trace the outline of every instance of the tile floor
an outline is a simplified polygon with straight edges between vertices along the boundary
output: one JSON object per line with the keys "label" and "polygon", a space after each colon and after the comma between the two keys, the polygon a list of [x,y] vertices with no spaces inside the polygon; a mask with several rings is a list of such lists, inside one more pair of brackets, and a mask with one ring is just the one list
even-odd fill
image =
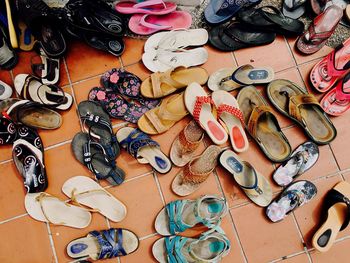
{"label": "tile floor", "polygon": [[[140,238],[141,242],[138,251],[129,256],[104,262],[141,263],[154,262],[151,252],[152,245],[158,237],[153,226],[156,213],[168,202],[177,199],[170,189],[170,184],[178,169],[174,168],[169,174],[163,175],[157,174],[148,166],[139,164],[124,151],[118,159],[118,164],[127,172],[126,181],[120,186],[107,189],[128,206],[128,216],[120,223],[113,223],[98,214],[94,214],[91,225],[86,229],[78,230],[60,226],[54,226],[35,221],[26,214],[23,202],[25,193],[22,183],[11,159],[11,147],[3,147],[0,151],[0,172],[2,179],[0,186],[0,232],[2,239],[0,250],[0,262],[23,263],[70,262],[65,252],[66,245],[70,240],[82,236],[94,229],[100,230],[110,227],[124,227],[132,229]],[[216,194],[227,197],[231,212],[221,223],[232,243],[232,250],[228,257],[224,258],[223,262],[321,262],[348,262],[350,239],[350,229],[342,232],[331,251],[325,254],[318,253],[310,245],[310,241],[319,219],[322,200],[326,192],[339,181],[344,180],[350,181],[350,144],[348,140],[350,133],[350,110],[346,115],[333,119],[338,131],[338,138],[329,145],[320,147],[320,158],[316,166],[301,177],[312,181],[318,186],[318,197],[308,205],[299,209],[280,223],[272,224],[264,217],[264,210],[252,204],[235,184],[231,176],[221,168],[217,168],[201,188],[189,198],[195,198],[203,194]],[[47,192],[65,199],[60,189],[64,181],[73,176],[80,175],[90,176],[89,171],[75,160],[70,149],[70,144],[73,137],[81,128],[76,112],[76,107],[79,102],[86,99],[89,89],[99,84],[99,76],[105,71],[113,67],[123,67],[144,79],[151,73],[140,62],[143,46],[143,40],[128,38],[126,42],[127,49],[120,59],[92,49],[81,43],[76,42],[69,44],[69,51],[61,66],[61,76],[60,85],[75,97],[75,103],[69,112],[63,114],[64,123],[60,129],[53,131],[39,131],[45,145],[45,161],[49,182]],[[313,65],[331,49],[325,48],[313,56],[305,57],[295,53],[293,46],[295,40],[278,37],[276,41],[268,46],[253,48],[231,53],[221,53],[208,46],[209,60],[204,66],[210,74],[221,67],[232,67],[248,63],[257,66],[269,65],[273,67],[278,78],[286,78],[306,87],[312,92],[308,83],[308,74]],[[271,181],[275,194],[281,191],[271,180],[271,175],[276,166],[265,158],[255,144],[251,143],[249,151],[240,156],[249,161]],[[288,119],[277,113],[280,123],[293,148],[307,139],[303,132]],[[0,71],[0,78],[12,85],[14,76],[19,73],[30,72],[29,60],[33,53],[20,53],[20,64],[10,72]],[[161,144],[164,152],[169,153],[171,142],[186,124],[189,118],[177,123],[168,133],[153,137]],[[125,125],[121,121],[113,120],[116,130],[121,125]],[[199,234],[199,229],[188,231],[188,235]]]}

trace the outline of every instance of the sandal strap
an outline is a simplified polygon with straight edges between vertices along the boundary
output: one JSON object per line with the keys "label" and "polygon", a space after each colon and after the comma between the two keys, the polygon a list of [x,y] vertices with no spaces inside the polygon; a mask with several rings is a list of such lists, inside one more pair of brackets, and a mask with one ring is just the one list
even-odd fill
{"label": "sandal strap", "polygon": [[320,107],[321,107],[318,101],[314,95],[310,94],[301,94],[299,95],[290,96],[289,99],[289,114],[294,118],[301,122],[305,125],[304,122],[301,112],[301,107],[305,105],[314,105]]}
{"label": "sandal strap", "polygon": [[258,177],[257,173],[255,169],[250,163],[243,161],[244,164],[248,167],[249,167],[253,174],[254,178],[254,185],[250,187],[248,187],[240,184],[238,185],[246,191],[250,191],[248,192],[252,195],[259,195],[263,194],[263,190],[260,188],[259,184]]}
{"label": "sandal strap", "polygon": [[203,106],[203,104],[213,104],[212,98],[208,96],[197,96],[196,99],[193,112],[193,116],[195,120],[199,123],[200,114]]}
{"label": "sandal strap", "polygon": [[331,30],[326,32],[322,32],[316,33],[315,28],[316,25],[313,22],[308,29],[309,35],[309,39],[306,39],[304,35],[304,39],[306,42],[310,42],[316,45],[320,44],[326,40],[332,35],[334,30],[332,28]]}
{"label": "sandal strap", "polygon": [[331,189],[327,194],[325,200],[324,207],[325,205],[325,210],[327,210],[337,203],[343,203],[347,205],[347,212],[346,217],[340,230],[341,231],[345,229],[348,225],[350,221],[350,199],[338,191],[334,189]]}
{"label": "sandal strap", "polygon": [[185,131],[185,129],[183,129],[179,134],[178,136],[180,145],[181,145],[181,148],[179,149],[183,154],[188,152],[192,152],[196,150],[204,137],[204,133],[203,133],[198,141],[189,141],[187,138]]}
{"label": "sandal strap", "polygon": [[344,75],[349,69],[350,67],[350,63],[348,63],[343,67],[345,68],[341,69],[336,68],[336,61],[335,57],[337,52],[341,52],[340,51],[343,47],[344,49],[344,45],[342,44],[338,46],[329,54],[328,54],[326,59],[327,61],[327,75],[330,77],[340,77]]}
{"label": "sandal strap", "polygon": [[264,115],[269,114],[274,122],[277,123],[277,120],[275,116],[272,111],[272,109],[268,106],[258,106],[254,107],[249,118],[247,125],[247,129],[252,136],[257,139],[257,130],[259,119]]}
{"label": "sandal strap", "polygon": [[[70,198],[71,200],[70,202],[75,205],[86,209],[86,208],[86,207],[81,204],[77,199],[80,196],[89,195],[87,194],[96,193],[101,193],[110,196],[110,194],[106,191],[103,189],[94,189],[81,192],[77,193],[76,194],[77,189],[75,188],[73,188],[72,192],[71,190],[71,194]],[[88,210],[91,212],[100,212],[100,210],[98,209],[87,209]]]}
{"label": "sandal strap", "polygon": [[337,101],[339,101],[350,100],[350,93],[344,91],[344,87],[345,83],[350,81],[350,72],[349,74],[345,76],[341,82],[339,82],[335,89],[335,96]]}
{"label": "sandal strap", "polygon": [[[39,202],[40,206],[40,208],[46,220],[50,223],[56,225],[66,225],[66,223],[64,222],[53,222],[49,217],[47,214],[43,205],[43,200],[49,198],[58,199],[58,198],[49,194],[45,192],[41,192],[36,198],[36,201]],[[65,205],[69,207],[70,205],[66,203],[64,203]]]}
{"label": "sandal strap", "polygon": [[[209,228],[213,229],[217,229],[219,226],[223,217],[225,216],[228,210],[228,206],[226,202],[225,198],[220,198],[216,196],[212,195],[206,195],[196,199],[196,201],[194,209],[194,214],[196,219],[198,223],[202,223],[203,224]],[[221,212],[217,214],[217,216],[209,218],[210,219],[203,218],[200,214],[200,209],[201,205],[204,201],[205,200],[207,201],[211,199],[216,200],[216,202],[221,202],[225,205],[224,206]]]}
{"label": "sandal strap", "polygon": [[201,157],[196,157],[198,158],[193,159],[188,163],[184,166],[182,176],[182,182],[186,184],[199,184],[207,180],[213,169],[211,171],[204,173],[202,173],[194,172],[191,165],[194,162]]}
{"label": "sandal strap", "polygon": [[156,5],[161,4],[162,4],[165,10],[166,6],[167,5],[163,2],[165,1],[160,0],[150,0],[152,1],[147,1],[138,3],[134,5],[133,4],[133,8],[138,8],[145,9],[147,10],[148,8],[147,7]]}
{"label": "sandal strap", "polygon": [[182,220],[182,214],[184,206],[189,202],[186,200],[178,200],[169,203],[165,206],[169,219],[169,225],[170,233],[173,234],[179,233],[184,231],[192,226],[185,224]]}
{"label": "sandal strap", "polygon": [[244,124],[244,117],[243,113],[240,109],[227,104],[221,104],[217,109],[217,114],[219,118],[224,112],[225,112],[230,114],[240,120],[243,126]]}
{"label": "sandal strap", "polygon": [[[154,97],[160,97],[164,95],[164,93],[161,88],[161,84],[163,83],[168,85],[172,87],[174,92],[175,91],[185,85],[173,79],[171,75],[173,72],[179,69],[186,69],[186,67],[181,66],[174,68],[170,69],[163,73],[158,72],[151,74],[151,80],[153,93]],[[169,91],[170,94],[173,91]]]}
{"label": "sandal strap", "polygon": [[165,237],[165,246],[167,253],[167,258],[169,263],[184,263],[188,262],[182,253],[182,250],[188,239],[187,237],[178,236],[174,236],[172,237]]}

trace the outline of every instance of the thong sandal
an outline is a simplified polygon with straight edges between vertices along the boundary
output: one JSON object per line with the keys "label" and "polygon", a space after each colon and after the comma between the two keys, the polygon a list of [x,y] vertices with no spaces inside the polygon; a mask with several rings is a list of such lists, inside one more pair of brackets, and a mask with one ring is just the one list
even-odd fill
{"label": "thong sandal", "polygon": [[282,220],[290,213],[296,209],[306,204],[312,200],[317,194],[317,190],[316,186],[312,183],[308,181],[297,181],[287,187],[266,209],[266,214],[269,219],[273,222],[277,222]]}
{"label": "thong sandal", "polygon": [[315,18],[303,35],[298,38],[296,45],[299,51],[305,54],[312,54],[320,50],[326,43],[329,37],[333,34],[341,19],[343,15],[343,10],[339,7],[335,5],[331,5],[322,13]]}
{"label": "thong sandal", "polygon": [[138,126],[140,130],[148,134],[153,134],[151,135],[159,134],[163,133],[167,131],[176,124],[180,120],[187,116],[188,112],[186,109],[184,102],[184,92],[179,94],[175,94],[163,99],[160,106],[146,112],[138,121]]}
{"label": "thong sandal", "polygon": [[49,194],[44,192],[28,194],[25,197],[25,207],[29,215],[36,220],[49,223],[55,225],[61,225],[80,229],[86,227],[90,224],[91,220],[91,213],[85,209],[75,206],[69,204]]}
{"label": "thong sandal", "polygon": [[218,157],[222,150],[219,146],[211,145],[199,156],[193,159],[188,163],[184,167],[174,178],[171,187],[173,192],[180,196],[187,196],[191,194],[201,187],[201,185],[205,182],[217,165],[217,161]]}
{"label": "thong sandal", "polygon": [[115,160],[111,160],[105,149],[102,145],[97,142],[91,140],[89,135],[85,133],[80,132],[75,135],[73,139],[71,144],[72,150],[76,159],[81,163],[87,167],[95,176],[97,180],[101,180],[105,179],[112,185],[119,185],[123,182],[125,178],[125,174],[123,170],[116,166]]}
{"label": "thong sandal", "polygon": [[135,233],[129,230],[121,228],[111,228],[107,230],[97,231],[93,231],[89,232],[87,236],[75,239],[70,242],[67,246],[66,250],[69,257],[80,260],[78,262],[82,262],[87,259],[94,260],[92,261],[103,259],[109,259],[117,257],[129,255],[137,250],[139,246],[139,240]]}
{"label": "thong sandal", "polygon": [[185,92],[185,104],[187,109],[191,114],[197,122],[206,132],[214,143],[219,145],[224,143],[228,140],[228,135],[224,129],[218,122],[212,113],[212,100],[207,94],[203,88],[197,83],[191,83],[187,88]]}
{"label": "thong sandal", "polygon": [[69,179],[63,184],[62,188],[62,192],[66,195],[71,199],[73,204],[83,205],[88,207],[100,213],[106,217],[110,220],[114,222],[119,222],[123,220],[126,216],[127,211],[125,205],[108,192],[97,183],[91,179],[85,176],[76,176]]}
{"label": "thong sandal", "polygon": [[205,262],[209,263],[220,262],[223,258],[229,254],[231,246],[228,238],[225,234],[215,231],[208,231],[201,234],[200,238],[192,238],[177,236],[163,237],[155,242],[152,248],[152,252],[156,260],[161,263],[174,262]]}
{"label": "thong sandal", "polygon": [[233,73],[234,73],[236,69],[234,68],[222,68],[210,75],[209,79],[207,84],[209,89],[213,91],[219,90],[232,91],[241,87],[241,85],[233,80],[231,77]]}
{"label": "thong sandal", "polygon": [[181,167],[185,166],[193,157],[204,137],[204,132],[197,124],[197,123],[193,120],[187,124],[185,128],[181,131],[172,144],[170,152],[170,156],[171,160],[176,166]]}
{"label": "thong sandal", "polygon": [[270,67],[255,68],[251,65],[248,64],[246,65],[241,66],[234,71],[231,76],[232,80],[239,84],[243,86],[252,85],[265,84],[271,82],[274,78],[274,70]]}
{"label": "thong sandal", "polygon": [[270,185],[268,181],[258,172],[255,169],[251,164],[245,161],[240,160],[238,156],[234,152],[230,150],[226,150],[221,154],[220,158],[220,162],[223,167],[233,175],[233,177],[237,183],[242,189],[249,199],[250,199],[256,204],[260,206],[265,207],[269,205],[272,199],[272,190]]}
{"label": "thong sandal", "polygon": [[350,107],[350,71],[337,85],[337,86],[328,92],[322,99],[320,103],[321,106],[326,113],[333,116],[340,116],[346,112]]}
{"label": "thong sandal", "polygon": [[116,135],[119,143],[124,148],[128,151],[128,153],[138,160],[139,163],[145,164],[149,163],[156,171],[162,174],[168,173],[172,167],[171,163],[167,156],[160,150],[160,146],[157,142],[153,140],[144,133],[137,129],[135,129],[128,127],[126,127],[119,130]]}
{"label": "thong sandal", "polygon": [[288,185],[295,179],[313,167],[316,163],[319,157],[319,151],[318,146],[314,143],[309,141],[302,144],[295,149],[289,159],[278,167],[273,174],[273,178],[276,183],[280,186],[284,187]]}
{"label": "thong sandal", "polygon": [[285,16],[288,17],[295,19],[296,19],[300,18],[305,12],[306,10],[306,0],[284,0],[283,2],[282,11]]}
{"label": "thong sandal", "polygon": [[329,250],[332,246],[339,232],[344,230],[348,226],[350,219],[350,184],[346,182],[340,182],[331,190],[327,194],[325,198],[323,211],[326,213],[326,217],[322,224],[319,228],[314,235],[312,239],[312,244],[314,248],[321,252],[325,252]]}
{"label": "thong sandal", "polygon": [[72,106],[73,100],[72,96],[69,94],[64,92],[60,87],[53,85],[47,85],[43,84],[39,78],[26,74],[20,74],[15,77],[14,83],[17,93],[24,99],[30,100],[44,105],[44,106],[52,108],[59,110],[68,110]]}
{"label": "thong sandal", "polygon": [[267,94],[272,104],[284,115],[298,123],[304,130],[309,137],[316,143],[321,145],[330,143],[331,141],[335,139],[337,133],[336,129],[331,121],[323,110],[315,97],[303,90],[291,81],[281,79],[279,80],[275,80],[268,85],[267,90]]}
{"label": "thong sandal", "polygon": [[315,65],[311,71],[310,76],[311,83],[314,88],[320,92],[325,92],[332,88],[337,81],[345,75],[349,71],[350,67],[350,38],[343,43],[337,47],[329,54]]}
{"label": "thong sandal", "polygon": [[247,86],[238,93],[237,100],[240,108],[243,113],[246,129],[262,150],[269,159],[274,162],[283,162],[291,155],[291,147],[287,138],[281,130],[277,119],[273,113],[271,108],[259,92],[254,86]]}
{"label": "thong sandal", "polygon": [[158,72],[151,74],[151,76],[143,81],[141,87],[141,93],[144,97],[149,98],[161,98],[173,93],[181,89],[186,88],[190,83],[196,82],[202,85],[206,84],[208,78],[208,74],[206,70],[202,68],[198,67],[187,68],[185,67],[176,67],[178,68],[170,69],[163,73]]}
{"label": "thong sandal", "polygon": [[228,132],[233,149],[237,152],[243,152],[248,150],[249,144],[246,134],[244,130],[244,120],[242,111],[239,108],[238,102],[236,100],[231,94],[223,90],[219,90],[212,93],[212,99],[217,110],[217,114],[219,119],[223,122]]}
{"label": "thong sandal", "polygon": [[155,230],[161,235],[168,236],[184,232],[186,229],[191,228],[198,224],[202,224],[209,228],[215,228],[220,224],[223,217],[227,214],[228,208],[228,204],[224,198],[210,195],[206,195],[194,200],[179,200],[168,203],[158,214],[155,221]]}

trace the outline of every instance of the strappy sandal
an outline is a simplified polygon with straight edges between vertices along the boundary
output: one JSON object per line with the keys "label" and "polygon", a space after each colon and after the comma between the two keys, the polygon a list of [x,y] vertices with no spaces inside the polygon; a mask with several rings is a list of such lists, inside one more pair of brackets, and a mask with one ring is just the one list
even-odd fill
{"label": "strappy sandal", "polygon": [[283,2],[282,11],[284,15],[291,18],[296,19],[300,18],[305,12],[306,10],[306,0],[284,0]]}
{"label": "strappy sandal", "polygon": [[97,180],[107,180],[110,184],[115,185],[120,185],[124,181],[125,177],[125,172],[117,166],[114,159],[111,159],[103,145],[97,142],[91,140],[90,136],[88,134],[80,132],[74,136],[71,144],[72,150],[76,159],[81,163],[87,167],[95,176]]}
{"label": "strappy sandal", "polygon": [[30,216],[36,220],[49,223],[55,225],[59,225],[66,226],[79,229],[87,227],[91,221],[91,213],[85,209],[75,206],[69,204],[60,199],[45,192],[41,192],[39,193],[27,194],[24,201],[26,210]]}
{"label": "strappy sandal", "polygon": [[24,185],[28,193],[35,193],[42,192],[46,189],[48,185],[48,181],[45,168],[44,161],[44,157],[42,149],[39,149],[34,145],[30,142],[22,138],[16,140],[13,144],[13,148],[12,153],[13,160],[16,167],[24,181]]}
{"label": "strappy sandal", "polygon": [[295,179],[313,167],[316,163],[319,157],[319,151],[318,146],[314,143],[309,141],[302,144],[295,149],[291,155],[291,157],[277,168],[273,174],[273,179],[278,185],[283,187],[288,185]]}
{"label": "strappy sandal", "polygon": [[187,229],[191,228],[198,224],[202,224],[209,228],[213,228],[218,227],[222,219],[228,213],[228,206],[225,198],[210,195],[206,195],[193,200],[179,200],[168,203],[158,214],[155,221],[155,229],[160,235],[167,236],[174,235],[183,232]]}
{"label": "strappy sandal", "polygon": [[256,204],[262,207],[265,207],[269,205],[272,199],[272,190],[270,185],[266,178],[259,173],[250,163],[241,160],[234,152],[230,150],[226,150],[221,154],[220,158],[220,162],[223,167],[232,174],[236,182],[241,188],[250,200],[251,200]]}
{"label": "strappy sandal", "polygon": [[187,87],[190,83],[196,82],[202,85],[206,84],[208,78],[208,74],[206,70],[202,68],[198,67],[187,68],[181,66],[167,71],[163,73],[158,72],[151,74],[151,76],[143,81],[141,87],[141,93],[144,97],[149,98],[162,98]]}
{"label": "strappy sandal", "polygon": [[110,220],[114,222],[119,222],[123,220],[126,216],[127,211],[125,205],[102,187],[97,183],[91,179],[85,176],[76,176],[69,179],[63,184],[62,188],[62,192],[70,198],[73,204],[86,206],[92,209],[92,211],[96,211],[106,217]]}
{"label": "strappy sandal", "polygon": [[280,79],[282,80],[275,80],[268,85],[267,90],[267,94],[271,102],[277,109],[281,113],[299,124],[310,138],[316,143],[321,145],[330,143],[331,141],[335,139],[337,132],[335,127],[322,108],[315,97],[304,90],[291,81]]}
{"label": "strappy sandal", "polygon": [[273,162],[283,162],[291,155],[291,147],[288,140],[280,128],[278,121],[271,108],[259,92],[254,86],[247,86],[238,93],[237,100],[240,108],[243,113],[246,129],[259,146],[266,156]]}
{"label": "strappy sandal", "polygon": [[209,263],[220,262],[223,258],[229,254],[231,246],[228,238],[225,234],[215,231],[208,231],[201,234],[200,238],[190,238],[178,236],[163,237],[155,242],[152,248],[152,252],[156,260],[161,263],[172,262],[205,262]]}
{"label": "strappy sandal", "polygon": [[203,88],[197,83],[191,83],[187,88],[185,92],[185,104],[187,109],[194,118],[199,125],[204,129],[214,143],[219,145],[224,143],[228,140],[228,135],[224,129],[218,122],[216,118],[212,113],[212,105],[213,103],[211,98],[207,96],[207,94]]}
{"label": "strappy sandal", "polygon": [[296,47],[297,47],[299,51],[305,54],[312,54],[316,52],[322,48],[326,43],[329,37],[333,34],[341,19],[343,15],[343,10],[336,5],[331,5],[322,13],[315,18],[303,35],[299,37],[296,43]]}
{"label": "strappy sandal", "polygon": [[121,146],[127,150],[129,154],[133,156],[140,163],[145,164],[149,164],[158,172],[162,174],[168,173],[172,167],[171,163],[167,156],[161,151],[159,144],[144,133],[137,129],[135,129],[128,127],[126,127],[119,130],[116,135],[119,142]]}
{"label": "strappy sandal", "polygon": [[188,163],[184,167],[174,178],[171,187],[173,192],[180,196],[187,196],[191,194],[200,188],[202,184],[206,181],[217,165],[217,161],[219,154],[223,151],[220,147],[215,145],[211,145],[199,156],[193,159]]}
{"label": "strappy sandal", "polygon": [[282,220],[290,213],[299,207],[303,206],[309,202],[315,197],[317,193],[317,189],[315,185],[308,181],[297,181],[287,187],[266,209],[266,214],[269,219],[273,222],[277,222]]}
{"label": "strappy sandal", "polygon": [[333,51],[315,65],[311,71],[310,76],[311,83],[314,88],[320,92],[325,92],[332,88],[337,81],[345,75],[349,71],[350,67],[350,38],[340,45],[336,47]]}
{"label": "strappy sandal", "polygon": [[121,228],[111,228],[107,230],[97,231],[93,231],[89,232],[87,236],[79,238],[73,240],[68,244],[66,249],[68,256],[81,262],[88,259],[93,260],[109,259],[128,255],[134,252],[138,249],[139,245],[139,240],[135,233],[129,230]]}
{"label": "strappy sandal", "polygon": [[167,131],[176,124],[180,120],[187,116],[188,112],[185,106],[184,101],[184,92],[172,95],[168,97],[163,99],[160,106],[146,112],[138,121],[138,125],[139,129],[148,134],[154,135],[163,133]]}
{"label": "strappy sandal", "polygon": [[323,211],[326,215],[321,226],[319,228],[314,235],[312,239],[312,244],[314,248],[321,252],[326,252],[332,247],[339,232],[347,228],[350,220],[350,184],[346,182],[339,182],[327,194],[324,200],[324,204]]}
{"label": "strappy sandal", "polygon": [[68,110],[72,106],[73,100],[72,96],[69,94],[64,92],[64,90],[57,86],[53,85],[46,85],[42,83],[40,79],[34,76],[26,74],[20,74],[15,77],[14,85],[18,94],[24,99],[30,100],[44,105],[44,106],[52,108],[59,110]]}
{"label": "strappy sandal", "polygon": [[187,124],[185,128],[181,131],[172,144],[170,152],[170,156],[171,160],[176,166],[183,167],[191,160],[203,139],[204,137],[204,131],[198,126],[194,120],[193,120]]}
{"label": "strappy sandal", "polygon": [[333,116],[340,116],[346,112],[350,107],[350,71],[337,85],[336,87],[331,90],[326,94],[325,94],[320,103],[321,106],[326,113]]}

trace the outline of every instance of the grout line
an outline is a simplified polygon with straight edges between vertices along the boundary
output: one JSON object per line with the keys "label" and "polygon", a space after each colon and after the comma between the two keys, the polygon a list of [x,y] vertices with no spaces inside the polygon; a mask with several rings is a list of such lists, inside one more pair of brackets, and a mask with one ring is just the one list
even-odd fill
{"label": "grout line", "polygon": [[[139,175],[138,175],[129,179],[123,181],[125,182],[121,183],[124,184],[135,180],[141,178],[148,176],[152,174],[152,171]],[[105,186],[104,189],[108,189],[113,188],[119,186],[117,185],[107,185],[109,186]]]}
{"label": "grout line", "polygon": [[297,229],[297,231],[299,235],[299,236],[301,239],[304,251],[307,253],[308,253],[308,251],[305,241],[303,237],[303,235],[297,220],[295,214],[293,210],[292,215],[293,221]]}
{"label": "grout line", "polygon": [[148,235],[147,235],[139,238],[140,241],[153,237],[159,235],[157,233],[153,233]]}
{"label": "grout line", "polygon": [[164,195],[162,191],[161,186],[156,173],[154,171],[153,173],[153,177],[156,183],[158,190],[159,193],[164,206],[166,205],[166,203]]}
{"label": "grout line", "polygon": [[305,251],[302,251],[298,252],[282,257],[268,262],[270,263],[274,263],[283,261],[287,259],[294,258],[292,257],[298,256],[303,254],[307,254],[306,253]]}
{"label": "grout line", "polygon": [[71,83],[72,85],[72,86],[83,83],[84,82],[95,79],[96,78],[100,77],[104,74],[102,73],[100,74],[99,74],[91,76],[88,77],[77,81]]}
{"label": "grout line", "polygon": [[8,159],[8,160],[1,161],[0,164],[1,165],[12,162],[13,160],[12,159]]}
{"label": "grout line", "polygon": [[58,259],[54,243],[51,230],[49,225],[50,224],[46,222],[45,224],[46,224],[47,229],[50,242],[50,244],[53,254],[54,258],[56,263],[58,263]]}
{"label": "grout line", "polygon": [[120,67],[124,69],[125,68],[122,58],[122,56],[119,56],[118,59],[120,63]]}
{"label": "grout line", "polygon": [[229,218],[231,221],[232,226],[236,237],[236,241],[237,240],[242,254],[244,259],[245,263],[248,263],[248,259],[243,247],[243,245],[240,239],[239,234],[237,230],[237,228],[234,222],[233,216],[230,210],[229,212]]}
{"label": "grout line", "polygon": [[295,57],[291,47],[290,46],[288,40],[287,41],[286,37],[283,36],[283,38],[287,46],[287,48],[290,54],[293,59],[293,61],[296,67],[297,65],[298,67],[298,64]]}
{"label": "grout line", "polygon": [[3,224],[7,223],[14,220],[24,217],[28,215],[28,213],[24,213],[26,214],[23,214],[16,216],[13,217],[0,222],[0,225]]}
{"label": "grout line", "polygon": [[45,148],[44,147],[44,151],[47,151],[58,147],[61,146],[68,144],[70,144],[72,141],[72,139],[70,139],[56,144],[54,145],[49,146]]}

